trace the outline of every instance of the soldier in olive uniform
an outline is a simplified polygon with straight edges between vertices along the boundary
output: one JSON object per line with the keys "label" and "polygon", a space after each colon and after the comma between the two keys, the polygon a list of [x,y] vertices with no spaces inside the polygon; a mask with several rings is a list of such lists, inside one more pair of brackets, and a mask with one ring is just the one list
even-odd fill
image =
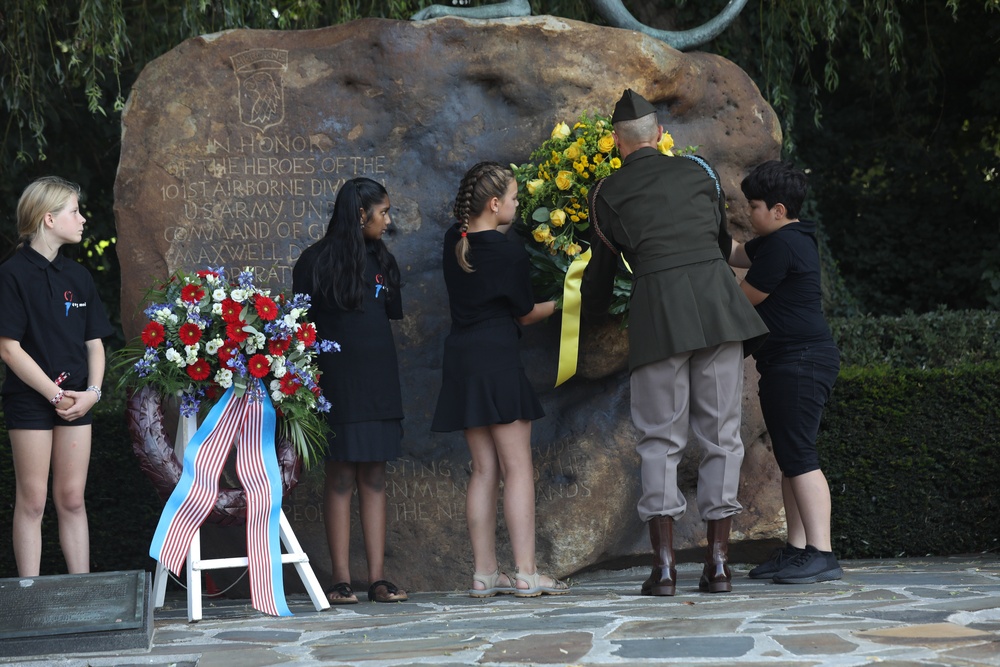
{"label": "soldier in olive uniform", "polygon": [[686,510],[686,499],[677,486],[677,469],[691,429],[703,450],[697,493],[698,510],[708,525],[708,550],[699,588],[707,592],[731,592],[731,575],[726,561],[732,516],[743,510],[736,498],[744,449],[740,436],[743,360],[767,335],[766,327],[740,289],[727,262],[733,246],[726,224],[725,196],[711,167],[702,158],[669,157],[655,149],[662,135],[655,108],[641,96],[627,89],[612,114],[614,138],[623,160],[621,168],[591,189],[592,258],[584,275],[582,287],[584,315],[589,320],[607,313],[620,254],[629,262],[634,280],[629,312],[629,329],[632,419],[641,436],[636,448],[641,458],[642,495],[637,508],[642,520],[648,523],[654,558],[653,574],[642,585],[643,595],[675,595],[676,575],[672,542],[673,522]]}

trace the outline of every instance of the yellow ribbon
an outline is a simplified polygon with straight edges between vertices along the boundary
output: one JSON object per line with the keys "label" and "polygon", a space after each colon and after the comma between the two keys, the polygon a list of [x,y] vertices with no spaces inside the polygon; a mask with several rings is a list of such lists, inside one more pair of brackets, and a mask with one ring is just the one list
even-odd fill
{"label": "yellow ribbon", "polygon": [[576,374],[578,360],[582,301],[581,294],[581,284],[584,271],[591,257],[591,250],[589,249],[573,260],[568,269],[564,280],[563,309],[561,328],[557,379],[555,385],[557,387]]}

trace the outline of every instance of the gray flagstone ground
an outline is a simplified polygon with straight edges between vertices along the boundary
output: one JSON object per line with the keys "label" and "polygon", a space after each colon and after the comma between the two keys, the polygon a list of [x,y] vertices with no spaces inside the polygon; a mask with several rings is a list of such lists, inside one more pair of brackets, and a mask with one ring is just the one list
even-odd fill
{"label": "gray flagstone ground", "polygon": [[698,593],[699,564],[680,564],[678,594],[672,598],[640,597],[639,586],[648,569],[592,572],[576,578],[571,595],[523,599],[506,596],[476,601],[462,591],[412,592],[410,602],[394,604],[363,603],[316,612],[306,596],[291,596],[292,618],[269,618],[251,609],[245,600],[205,600],[203,621],[188,624],[183,593],[170,594],[166,606],[156,611],[152,650],[114,654],[52,655],[5,659],[0,664],[104,667],[142,665],[188,667],[267,667],[273,665],[453,666],[464,665],[646,665],[650,664],[780,666],[930,665],[955,666],[1000,665],[1000,557],[843,561],[844,580],[816,585],[788,586],[746,579],[749,566],[735,565],[732,594]]}

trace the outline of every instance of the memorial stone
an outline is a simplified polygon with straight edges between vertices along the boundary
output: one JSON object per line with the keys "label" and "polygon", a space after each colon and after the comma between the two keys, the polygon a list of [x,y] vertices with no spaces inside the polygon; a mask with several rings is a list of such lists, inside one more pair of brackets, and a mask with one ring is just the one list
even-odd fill
{"label": "memorial stone", "polygon": [[[303,249],[323,236],[336,192],[345,180],[364,175],[383,182],[390,193],[395,231],[386,241],[402,267],[405,319],[395,324],[405,410],[403,458],[389,463],[387,576],[409,590],[463,588],[471,583],[472,561],[464,514],[470,459],[461,433],[433,434],[428,430],[437,395],[443,341],[451,324],[441,270],[441,242],[461,175],[476,161],[522,163],[559,121],[573,122],[583,111],[608,113],[626,86],[639,91],[655,105],[678,146],[692,145],[717,168],[728,196],[732,232],[737,239],[749,238],[748,216],[737,183],[752,165],[779,156],[780,132],[776,117],[748,76],[730,61],[704,53],[682,53],[638,33],[545,16],[487,21],[445,19],[417,22],[366,19],[326,29],[296,32],[238,30],[189,39],[147,66],[136,82],[123,115],[122,154],[115,192],[124,330],[129,337],[137,336],[145,289],[175,270],[223,266],[232,273],[249,265],[260,284],[290,289],[292,268]],[[543,568],[561,576],[602,563],[647,558],[649,540],[634,510],[639,488],[635,433],[630,423],[626,332],[615,323],[584,331],[579,376],[555,390],[559,316],[525,330],[523,359],[548,415],[534,424],[533,447],[536,473],[538,557]],[[735,521],[734,541],[774,538],[783,530],[778,479],[756,403],[756,374],[748,361],[743,433],[748,445],[741,496],[747,511]],[[285,499],[284,509],[323,582],[329,580],[329,561],[323,525],[322,470],[313,470]],[[704,545],[704,529],[694,499],[698,447],[692,446],[681,475],[690,510],[677,527],[678,548]],[[355,582],[365,582],[360,526],[353,526],[352,559]],[[499,545],[505,569],[513,567],[502,523]],[[244,539],[236,528],[223,532],[234,543]]]}

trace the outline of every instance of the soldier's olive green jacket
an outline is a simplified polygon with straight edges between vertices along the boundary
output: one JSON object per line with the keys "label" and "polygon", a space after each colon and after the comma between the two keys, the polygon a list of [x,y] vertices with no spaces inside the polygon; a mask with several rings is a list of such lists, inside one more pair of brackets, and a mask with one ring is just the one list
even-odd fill
{"label": "soldier's olive green jacket", "polygon": [[643,148],[628,155],[620,169],[595,186],[589,194],[592,230],[592,255],[582,282],[583,313],[586,320],[604,315],[609,307],[619,250],[633,270],[633,287],[629,307],[629,370],[681,353],[737,341],[744,342],[744,355],[750,354],[767,335],[767,328],[741,290],[728,261],[732,241],[727,229],[724,194],[706,162],[663,155],[652,148]]}

